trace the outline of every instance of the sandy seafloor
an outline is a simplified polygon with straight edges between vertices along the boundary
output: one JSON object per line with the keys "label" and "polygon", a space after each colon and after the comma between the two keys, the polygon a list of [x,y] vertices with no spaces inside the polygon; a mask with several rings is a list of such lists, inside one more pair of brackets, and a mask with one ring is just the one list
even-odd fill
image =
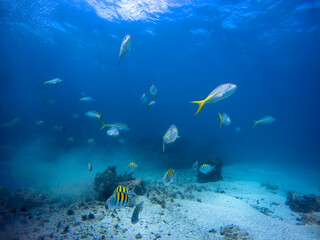
{"label": "sandy seafloor", "polygon": [[[292,240],[297,239],[305,240],[312,239],[320,239],[319,225],[311,225],[300,226],[296,220],[299,214],[292,212],[285,203],[287,190],[292,190],[302,193],[312,193],[319,194],[317,176],[309,174],[309,178],[304,178],[293,173],[271,170],[260,166],[256,168],[248,165],[232,165],[223,167],[223,181],[200,184],[196,182],[196,177],[191,170],[178,171],[178,177],[175,183],[166,188],[161,182],[164,172],[163,170],[143,171],[135,173],[135,177],[142,178],[153,188],[160,189],[156,197],[160,199],[164,198],[166,203],[165,208],[150,201],[152,192],[148,198],[144,196],[139,196],[136,202],[144,201],[143,210],[140,214],[140,220],[136,225],[131,224],[131,216],[134,208],[126,207],[118,210],[114,213],[106,210],[102,202],[90,201],[83,204],[78,202],[62,207],[57,204],[31,210],[31,218],[20,219],[5,232],[1,232],[0,239],[44,239],[134,239],[139,233],[143,239],[224,239],[220,234],[220,227],[232,224],[238,225],[241,229],[246,231],[255,239],[273,239],[277,240],[284,239]],[[279,189],[274,191],[261,186],[261,182],[279,185]],[[82,221],[81,215],[94,213],[94,219]],[[272,211],[269,216],[259,212],[258,208],[265,207]],[[73,209],[75,213],[69,217],[66,213],[68,209]],[[174,199],[170,197],[174,193],[178,196]],[[167,194],[161,192],[165,188]],[[68,226],[66,233],[62,232]],[[209,232],[213,228],[216,232]]]}

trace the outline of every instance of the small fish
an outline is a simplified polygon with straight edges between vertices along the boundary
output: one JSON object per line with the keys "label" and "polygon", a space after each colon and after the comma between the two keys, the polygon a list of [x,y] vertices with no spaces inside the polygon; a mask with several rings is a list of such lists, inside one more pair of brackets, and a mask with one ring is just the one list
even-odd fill
{"label": "small fish", "polygon": [[198,161],[197,161],[192,165],[192,169],[195,171],[199,170],[198,169]]}
{"label": "small fish", "polygon": [[168,144],[168,143],[172,143],[178,138],[179,138],[178,134],[178,130],[176,126],[175,125],[171,125],[169,129],[168,129],[166,133],[163,137],[163,153],[165,149],[165,143]]}
{"label": "small fish", "polygon": [[46,81],[42,80],[42,82],[43,86],[48,85],[56,85],[62,82],[62,79],[58,78],[57,78],[50,80]]}
{"label": "small fish", "polygon": [[209,164],[202,164],[199,170],[201,172],[205,174],[206,174],[214,170],[215,170],[215,166],[213,166]]}
{"label": "small fish", "polygon": [[54,104],[56,101],[53,99],[42,99],[42,104],[45,104],[43,105],[48,104]]}
{"label": "small fish", "polygon": [[134,192],[135,187],[133,187],[130,191],[128,187],[120,186],[119,186],[115,188],[113,193],[121,193],[121,192],[129,195],[136,196],[136,194]]}
{"label": "small fish", "polygon": [[237,88],[237,86],[233,84],[229,83],[225,83],[227,84],[223,84],[214,89],[206,98],[206,99],[199,101],[193,101],[190,103],[195,103],[199,105],[199,107],[196,113],[194,114],[196,115],[199,113],[205,104],[208,104],[216,102],[228,97],[233,93],[234,93]]}
{"label": "small fish", "polygon": [[101,113],[99,113],[96,111],[89,111],[85,113],[86,117],[87,115],[88,117],[94,119],[92,118],[99,119],[100,121],[101,117]]}
{"label": "small fish", "polygon": [[15,118],[5,123],[1,124],[0,125],[2,127],[15,127],[20,121],[20,119],[19,118]]}
{"label": "small fish", "polygon": [[125,193],[121,192],[115,192],[117,193],[113,193],[113,194],[106,202],[106,204],[107,208],[112,210],[113,209],[124,207],[128,206],[130,201],[129,195]]}
{"label": "small fish", "polygon": [[92,138],[90,138],[86,141],[90,144],[95,144],[95,140]]}
{"label": "small fish", "polygon": [[236,132],[240,132],[241,130],[241,128],[240,127],[236,127],[235,130]]}
{"label": "small fish", "polygon": [[143,201],[138,204],[136,206],[133,212],[131,219],[131,223],[134,224],[138,223],[139,219],[139,214],[142,210],[143,208],[143,204],[144,202]]}
{"label": "small fish", "polygon": [[116,123],[106,124],[106,123],[102,121],[102,127],[99,129],[101,130],[105,128],[106,127],[113,127],[117,128],[118,131],[126,131],[130,130],[130,129],[127,124],[121,123]]}
{"label": "small fish", "polygon": [[231,124],[231,120],[229,116],[225,113],[222,114],[222,116],[219,112],[220,122],[220,129],[222,126],[223,125],[227,126]]}
{"label": "small fish", "polygon": [[133,162],[131,162],[130,164],[129,162],[129,167],[132,172],[139,166],[135,163]]}
{"label": "small fish", "polygon": [[121,44],[119,55],[118,63],[118,67],[120,65],[120,61],[123,56],[131,49],[131,37],[128,33],[124,38]]}
{"label": "small fish", "polygon": [[150,107],[156,104],[157,103],[153,100],[150,102],[149,102],[147,106]]}
{"label": "small fish", "polygon": [[107,134],[110,136],[115,137],[119,136],[119,132],[117,128],[113,127],[112,126],[109,130],[108,128]]}
{"label": "small fish", "polygon": [[80,97],[79,102],[85,102],[90,103],[88,102],[92,102],[95,100],[93,98],[89,96],[86,96],[81,98]]}
{"label": "small fish", "polygon": [[69,143],[74,143],[75,142],[75,138],[73,137],[68,137],[67,140]]}
{"label": "small fish", "polygon": [[173,169],[169,169],[165,174],[162,180],[163,180],[164,185],[167,186],[171,184],[175,179],[176,177],[176,172],[175,174]]}
{"label": "small fish", "polygon": [[276,119],[270,116],[266,116],[257,121],[252,121],[254,122],[253,129],[256,125],[261,124],[269,124],[273,123]]}
{"label": "small fish", "polygon": [[142,105],[146,105],[147,100],[148,100],[146,95],[144,92],[141,98]]}
{"label": "small fish", "polygon": [[152,94],[153,96],[153,100],[155,98],[157,93],[157,89],[155,85],[153,83],[150,89],[151,96]]}
{"label": "small fish", "polygon": [[88,171],[91,172],[92,170],[92,165],[89,161],[88,166]]}
{"label": "small fish", "polygon": [[35,124],[38,126],[43,126],[44,125],[44,121],[42,120],[38,120],[40,121],[36,121]]}
{"label": "small fish", "polygon": [[58,131],[59,132],[64,132],[65,130],[66,129],[62,126],[60,126],[56,125],[55,127],[54,125],[54,130]]}

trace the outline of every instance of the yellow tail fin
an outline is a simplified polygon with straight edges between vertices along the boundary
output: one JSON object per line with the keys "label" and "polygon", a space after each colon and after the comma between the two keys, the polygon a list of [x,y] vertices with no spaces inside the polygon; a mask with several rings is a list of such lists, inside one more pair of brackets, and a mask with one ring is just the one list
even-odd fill
{"label": "yellow tail fin", "polygon": [[253,120],[254,124],[252,128],[253,128],[261,121],[254,121]]}
{"label": "yellow tail fin", "polygon": [[222,126],[222,117],[220,113],[219,112],[220,122],[220,129]]}
{"label": "yellow tail fin", "polygon": [[196,113],[194,114],[196,115],[200,112],[204,105],[205,101],[206,100],[201,100],[203,101],[191,101],[191,103],[195,103],[199,105],[199,107]]}
{"label": "yellow tail fin", "polygon": [[165,142],[163,142],[163,153],[165,150]]}

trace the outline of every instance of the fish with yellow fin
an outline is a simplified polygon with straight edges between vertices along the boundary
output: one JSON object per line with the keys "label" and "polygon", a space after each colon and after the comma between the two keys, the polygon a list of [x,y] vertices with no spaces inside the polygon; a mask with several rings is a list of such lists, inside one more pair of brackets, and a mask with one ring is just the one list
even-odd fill
{"label": "fish with yellow fin", "polygon": [[198,101],[193,101],[190,103],[195,103],[199,105],[197,112],[194,114],[196,115],[199,113],[205,104],[208,104],[216,102],[228,97],[233,93],[236,91],[237,87],[235,84],[227,83],[225,84],[220,85],[211,92],[204,100]]}
{"label": "fish with yellow fin", "polygon": [[178,134],[178,130],[176,126],[175,125],[171,125],[169,129],[167,131],[163,137],[163,153],[165,150],[165,144],[172,143],[178,138],[179,138]]}
{"label": "fish with yellow fin", "polygon": [[162,180],[163,180],[164,185],[167,186],[174,182],[175,178],[176,178],[176,174],[174,170],[173,169],[169,169],[165,174]]}
{"label": "fish with yellow fin", "polygon": [[220,129],[222,126],[223,125],[227,126],[231,124],[231,120],[229,116],[225,113],[222,114],[222,116],[219,112],[220,122]]}

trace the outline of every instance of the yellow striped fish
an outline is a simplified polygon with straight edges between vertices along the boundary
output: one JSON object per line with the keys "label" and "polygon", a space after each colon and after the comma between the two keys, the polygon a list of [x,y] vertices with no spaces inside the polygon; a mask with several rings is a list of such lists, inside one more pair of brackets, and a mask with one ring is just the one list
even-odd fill
{"label": "yellow striped fish", "polygon": [[164,185],[167,186],[171,184],[174,180],[176,176],[176,174],[173,169],[169,169],[164,176],[162,180],[163,180]]}
{"label": "yellow striped fish", "polygon": [[129,190],[129,188],[122,186],[118,186],[114,191],[114,193],[124,193],[128,195],[137,195],[133,192],[135,187],[134,186],[132,190]]}
{"label": "yellow striped fish", "polygon": [[130,164],[129,162],[129,167],[132,172],[139,166],[135,163],[133,162],[131,162]]}
{"label": "yellow striped fish", "polygon": [[129,195],[123,192],[116,192],[106,201],[106,205],[108,209],[114,209],[128,206],[129,202],[130,202]]}

